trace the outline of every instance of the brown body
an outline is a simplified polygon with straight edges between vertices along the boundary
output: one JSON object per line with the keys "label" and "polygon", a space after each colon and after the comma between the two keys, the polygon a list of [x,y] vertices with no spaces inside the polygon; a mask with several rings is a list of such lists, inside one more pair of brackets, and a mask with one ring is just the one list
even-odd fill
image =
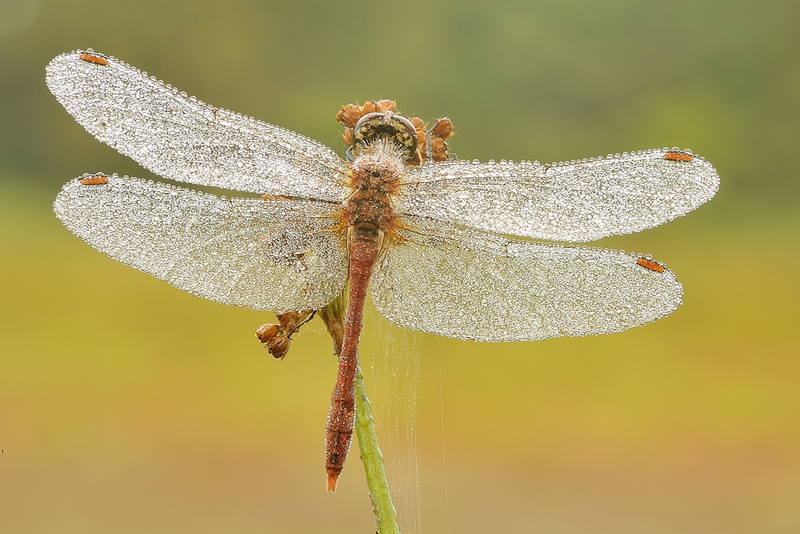
{"label": "brown body", "polygon": [[338,372],[326,429],[326,469],[328,477],[327,487],[329,491],[334,491],[352,440],[355,412],[355,376],[358,365],[358,345],[362,326],[363,312],[369,280],[385,239],[392,239],[395,223],[395,215],[392,209],[390,197],[395,188],[403,166],[399,151],[392,145],[381,140],[372,144],[353,163],[352,187],[353,192],[341,212],[342,225],[347,227],[349,262],[349,298],[345,317],[343,342],[338,364]]}
{"label": "brown body", "polygon": [[[407,143],[397,142],[403,136],[397,135],[392,138],[378,138],[365,141],[354,129],[361,118],[369,113],[384,112],[386,123],[390,123],[397,106],[392,100],[369,101],[363,106],[350,104],[342,107],[335,119],[348,129],[343,137],[348,145],[359,150],[354,162],[350,185],[353,192],[340,213],[341,229],[346,229],[348,240],[350,293],[345,317],[343,338],[338,366],[338,372],[326,429],[326,467],[329,491],[334,491],[351,443],[355,416],[355,376],[358,365],[357,349],[362,327],[363,311],[369,280],[384,243],[397,240],[397,219],[392,207],[391,198],[406,167],[423,164],[429,157],[435,161],[449,160],[446,140],[454,134],[450,119],[438,119],[432,129],[426,134],[423,121],[415,117],[409,121],[415,147],[406,155]],[[427,146],[429,136],[432,147]]]}
{"label": "brown body", "polygon": [[[437,119],[430,130],[425,131],[425,123],[419,118],[406,119],[395,114],[397,105],[390,99],[343,106],[335,119],[347,128],[342,137],[353,151],[352,168],[349,185],[352,193],[338,211],[338,230],[347,234],[349,297],[343,323],[341,311],[332,314],[328,307],[318,310],[332,335],[339,359],[337,379],[334,389],[326,429],[326,466],[328,491],[334,491],[351,445],[355,415],[355,377],[358,366],[358,345],[363,322],[363,312],[370,276],[384,244],[395,242],[400,239],[396,231],[398,222],[390,201],[406,168],[422,164],[429,160],[442,161],[449,159],[446,140],[454,134],[452,124],[448,118]],[[265,324],[255,333],[275,358],[283,358],[289,349],[290,337],[311,315],[311,311],[278,314],[279,324]],[[284,198],[272,196],[263,198]]]}

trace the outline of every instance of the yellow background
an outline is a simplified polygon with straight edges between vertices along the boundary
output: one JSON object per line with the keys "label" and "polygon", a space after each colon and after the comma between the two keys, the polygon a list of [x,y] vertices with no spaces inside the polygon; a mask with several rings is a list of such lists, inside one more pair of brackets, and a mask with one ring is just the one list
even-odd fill
{"label": "yellow background", "polygon": [[0,531],[9,533],[372,532],[373,521],[357,453],[353,452],[335,495],[325,493],[322,437],[336,365],[320,322],[310,324],[281,363],[268,357],[251,333],[272,316],[204,301],[106,258],[70,234],[52,214],[51,204],[62,183],[86,171],[153,176],[85,133],[45,89],[44,66],[57,54],[86,46],[119,57],[216,106],[225,107],[295,130],[342,150],[333,116],[341,104],[375,98],[397,98],[401,112],[429,119],[447,114],[458,132],[450,147],[461,158],[555,161],[663,146],[689,147],[716,165],[722,181],[718,197],[687,216],[651,231],[604,240],[601,245],[652,254],[675,271],[685,288],[684,305],[666,319],[618,335],[517,344],[476,344],[390,329],[390,355],[382,355],[387,328],[375,311],[368,313],[362,353],[373,401],[382,394],[371,363],[383,357],[419,357],[419,427],[422,532],[783,533],[800,531],[800,287],[798,272],[800,137],[800,3],[789,1],[739,2],[715,1],[375,2],[256,1],[174,2],[163,0],[132,2],[8,0],[0,8]]}

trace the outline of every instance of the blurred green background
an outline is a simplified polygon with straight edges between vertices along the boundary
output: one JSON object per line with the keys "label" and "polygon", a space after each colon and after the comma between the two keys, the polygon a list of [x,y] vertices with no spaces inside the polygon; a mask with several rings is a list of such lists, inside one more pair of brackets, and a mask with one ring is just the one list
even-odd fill
{"label": "blurred green background", "polygon": [[418,425],[421,532],[784,533],[800,531],[800,283],[797,276],[800,229],[800,3],[793,1],[498,1],[323,2],[308,0],[207,2],[2,0],[0,9],[0,531],[9,533],[372,532],[374,527],[359,457],[354,451],[335,494],[326,494],[322,437],[336,366],[322,323],[310,323],[283,362],[271,360],[251,333],[272,316],[204,301],[106,258],[70,234],[52,215],[51,204],[62,183],[86,171],[152,176],[85,133],[47,92],[43,67],[57,54],[86,46],[116,56],[204,100],[292,129],[343,150],[333,116],[342,104],[376,98],[397,98],[401,112],[429,119],[447,114],[457,127],[451,150],[464,158],[556,161],[663,146],[689,147],[717,166],[722,182],[718,197],[688,216],[641,234],[604,240],[601,245],[652,254],[672,267],[685,287],[684,305],[667,319],[617,335],[516,344],[477,344],[406,332],[387,326],[375,311],[368,312],[362,353],[372,398],[381,403],[380,359],[419,358]]}

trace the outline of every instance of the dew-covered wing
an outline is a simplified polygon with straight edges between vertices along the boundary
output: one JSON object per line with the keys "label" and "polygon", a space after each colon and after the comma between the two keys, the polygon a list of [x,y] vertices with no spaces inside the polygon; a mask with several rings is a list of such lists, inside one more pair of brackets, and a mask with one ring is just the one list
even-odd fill
{"label": "dew-covered wing", "polygon": [[77,51],[57,56],[47,67],[46,81],[50,90],[71,115],[94,136],[158,175],[175,180],[194,184],[262,194],[297,196],[340,202],[346,194],[347,165],[330,148],[297,133],[222,109],[216,109],[171,87],[122,61],[90,52]]}
{"label": "dew-covered wing", "polygon": [[399,325],[444,336],[481,341],[526,341],[563,336],[575,336],[617,332],[661,318],[676,309],[681,302],[682,288],[673,273],[654,261],[613,250],[512,240],[475,231],[443,227],[431,222],[417,221],[413,232],[400,232],[404,241],[387,248],[376,266],[371,282],[372,300],[382,314]]}
{"label": "dew-covered wing", "polygon": [[411,171],[395,196],[395,209],[402,214],[429,218],[493,232],[557,241],[587,242],[611,235],[630,233],[653,227],[685,214],[712,198],[718,189],[719,178],[714,168],[701,158],[682,151],[661,149],[542,166],[539,162],[499,163],[446,162],[424,165]]}
{"label": "dew-covered wing", "polygon": [[303,200],[227,199],[178,187],[135,178],[111,176],[79,177],[66,184],[55,200],[54,210],[65,226],[96,249],[121,262],[166,281],[180,289],[217,302],[256,309],[281,311],[316,309],[330,302],[341,292],[347,277],[345,242],[333,227],[337,221],[329,217],[330,204]]}

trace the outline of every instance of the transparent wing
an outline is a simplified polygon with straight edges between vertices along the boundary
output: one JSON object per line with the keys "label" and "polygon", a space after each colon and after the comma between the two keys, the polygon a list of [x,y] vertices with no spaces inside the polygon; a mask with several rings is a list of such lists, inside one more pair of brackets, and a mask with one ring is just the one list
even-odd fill
{"label": "transparent wing", "polygon": [[481,341],[527,341],[555,337],[617,332],[655,320],[672,312],[681,302],[682,288],[672,272],[653,262],[662,273],[637,264],[637,257],[619,251],[519,241],[468,230],[449,229],[436,222],[417,221],[415,232],[401,232],[404,241],[387,248],[376,266],[371,282],[372,300],[382,314],[399,325],[444,336]]}
{"label": "transparent wing", "polygon": [[299,134],[229,111],[214,108],[112,57],[92,55],[103,59],[99,63],[81,59],[88,52],[77,51],[56,57],[46,68],[46,81],[50,90],[71,115],[91,134],[158,175],[175,180],[194,184],[262,194],[284,195],[339,201],[346,196],[347,165],[330,148]]}
{"label": "transparent wing", "polygon": [[592,241],[610,235],[630,233],[653,227],[685,214],[712,198],[718,189],[719,179],[715,169],[706,161],[687,152],[663,149],[548,165],[536,162],[498,163],[448,162],[424,165],[411,171],[395,196],[395,209],[402,214],[436,219],[478,229],[539,239],[578,242]]}
{"label": "transparent wing", "polygon": [[107,184],[83,185],[79,177],[65,185],[55,200],[54,211],[67,228],[98,250],[121,262],[166,281],[178,288],[220,303],[258,309],[279,311],[316,309],[330,302],[341,292],[347,277],[346,251],[344,241],[333,228],[337,222],[328,216],[330,204],[314,201],[294,200],[230,199],[159,183],[115,175],[107,178]]}

